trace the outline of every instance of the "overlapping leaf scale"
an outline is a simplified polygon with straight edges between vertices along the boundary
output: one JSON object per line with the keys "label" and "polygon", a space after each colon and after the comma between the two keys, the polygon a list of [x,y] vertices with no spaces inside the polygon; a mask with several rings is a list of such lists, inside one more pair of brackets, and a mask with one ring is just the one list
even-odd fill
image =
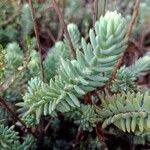
{"label": "overlapping leaf scale", "polygon": [[107,12],[107,14],[103,17],[101,17],[99,21],[96,22],[95,27],[96,37],[93,30],[90,30],[89,36],[90,34],[90,39],[92,46],[92,47],[94,50],[94,54],[97,58],[101,68],[107,69],[110,75],[112,73],[112,69],[114,66],[116,62],[126,47],[126,39],[124,39],[125,34],[126,30],[126,21],[122,18],[121,14],[117,14],[117,12],[116,11],[112,12]]}

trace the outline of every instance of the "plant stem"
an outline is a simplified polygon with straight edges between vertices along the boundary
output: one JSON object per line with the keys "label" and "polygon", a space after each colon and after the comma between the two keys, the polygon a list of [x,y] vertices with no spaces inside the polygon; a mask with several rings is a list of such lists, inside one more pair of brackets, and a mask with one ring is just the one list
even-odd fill
{"label": "plant stem", "polygon": [[0,101],[1,105],[5,108],[12,117],[14,120],[15,121],[16,121],[20,122],[25,129],[35,137],[38,138],[36,134],[29,128],[27,126],[18,116],[16,113],[15,111],[14,113],[14,109],[13,111],[2,97],[0,97]]}
{"label": "plant stem", "polygon": [[103,17],[105,15],[106,9],[106,0],[103,0],[104,4],[103,5]]}
{"label": "plant stem", "polygon": [[53,6],[55,10],[55,11],[58,16],[60,23],[63,28],[69,43],[70,49],[72,50],[72,54],[74,58],[76,57],[76,53],[74,47],[72,43],[71,38],[67,29],[67,24],[65,22],[63,14],[62,14],[60,9],[57,5],[56,1],[55,0],[51,1],[53,2]]}
{"label": "plant stem", "polygon": [[[127,32],[125,36],[125,40],[128,41],[129,39],[129,35],[130,37],[131,32],[136,20],[138,13],[140,5],[140,1],[142,0],[135,0],[135,4],[132,16],[131,20],[129,24]],[[124,55],[118,60],[115,70],[114,68],[114,72],[113,72],[110,84],[112,84],[112,82],[115,78],[117,73],[117,71],[121,66],[123,61]],[[124,54],[126,53],[127,49],[125,49]]]}
{"label": "plant stem", "polygon": [[133,27],[136,21],[136,19],[138,15],[140,5],[140,1],[142,0],[136,0],[135,3],[135,4],[132,16],[131,20],[128,27],[128,30],[125,37],[128,41],[129,39],[129,37],[131,33]]}
{"label": "plant stem", "polygon": [[100,150],[107,150],[106,146],[104,140],[105,142],[104,138],[104,135],[101,133],[100,132],[101,128],[100,128],[99,124],[96,124],[96,134],[99,140],[101,147],[100,145]]}
{"label": "plant stem", "polygon": [[52,42],[55,43],[56,41],[56,40],[50,29],[48,29],[47,32]]}
{"label": "plant stem", "polygon": [[39,37],[39,35],[36,22],[35,18],[35,14],[32,2],[32,0],[28,0],[29,2],[30,7],[31,11],[32,20],[34,28],[35,35],[37,40],[37,44],[39,52],[40,58],[40,62],[41,74],[41,78],[44,82],[44,70],[42,56],[42,49]]}
{"label": "plant stem", "polygon": [[93,28],[98,17],[98,0],[94,0],[93,7]]}

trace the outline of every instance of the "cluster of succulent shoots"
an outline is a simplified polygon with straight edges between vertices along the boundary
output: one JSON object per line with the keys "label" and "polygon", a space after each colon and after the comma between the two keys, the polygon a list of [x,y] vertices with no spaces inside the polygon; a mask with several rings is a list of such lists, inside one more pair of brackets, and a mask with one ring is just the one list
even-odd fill
{"label": "cluster of succulent shoots", "polygon": [[57,75],[50,79],[50,84],[44,83],[39,79],[35,78],[31,79],[29,84],[28,91],[24,97],[24,102],[16,104],[24,107],[19,110],[19,111],[23,110],[23,118],[31,116],[36,118],[38,124],[42,115],[50,115],[55,112],[59,111],[60,112],[67,112],[77,107],[80,107],[81,102],[80,102],[79,98],[82,98],[86,93],[94,90],[98,87],[102,87],[108,82],[111,77],[113,71],[118,60],[122,55],[124,51],[127,46],[125,38],[126,28],[126,22],[124,18],[119,14],[115,11],[113,12],[107,12],[105,16],[100,18],[96,23],[94,29],[89,30],[90,43],[87,43],[83,37],[81,40],[81,50],[77,49],[76,52],[76,59],[70,60],[65,60],[62,58],[60,58],[61,62],[60,63],[60,68]]}
{"label": "cluster of succulent shoots", "polygon": [[[100,17],[100,19],[95,23],[95,27],[89,31],[90,42],[88,44],[84,38],[81,39],[81,46],[79,50],[77,47],[76,54],[76,58],[71,60],[60,58],[60,65],[59,69],[54,77],[50,79],[50,83],[48,84],[42,81],[37,77],[33,78],[29,83],[28,90],[23,98],[24,98],[24,102],[18,103],[17,105],[22,107],[19,110],[24,120],[30,125],[32,118],[37,125],[43,116],[52,115],[52,117],[55,113],[60,112],[64,113],[72,111],[77,108],[80,109],[81,104],[81,100],[86,93],[95,90],[100,87],[104,87],[110,79],[118,61],[123,54],[127,46],[127,42],[125,38],[126,33],[127,29],[127,24],[125,19],[119,14],[116,11],[112,12],[108,11],[104,16]],[[129,101],[127,101],[127,104],[123,104],[123,101],[126,102],[126,98],[131,97],[129,93],[127,94],[123,93],[120,95],[114,95],[109,98],[105,97],[104,101],[108,99],[113,99],[112,101],[108,101],[108,108],[111,110],[107,110],[106,104],[99,107],[105,107],[99,111],[97,118],[101,118],[104,127],[108,126],[109,124],[113,123],[117,126],[124,131],[135,131],[136,125],[139,120],[133,125],[133,120],[132,123],[132,128],[129,121],[131,117],[124,117],[134,113],[128,112],[129,107],[133,107],[128,104],[134,105]],[[137,99],[134,103],[139,102],[138,106],[143,108],[142,101],[138,99],[140,94],[134,92],[136,85],[135,81],[139,75],[150,70],[150,66],[149,62],[150,58],[149,56],[144,56],[132,65],[128,67],[123,67],[119,69],[116,78],[113,82],[112,89],[115,93],[120,92],[121,88],[125,92],[133,91],[132,95],[136,95],[132,99]],[[70,25],[69,30],[71,37],[72,41],[79,41],[78,38],[79,36],[74,35],[76,30],[77,30],[76,26]],[[122,118],[119,125],[114,121],[117,117]],[[141,115],[141,112],[134,112],[136,116]],[[119,79],[125,75],[129,78],[127,79]],[[141,132],[145,129],[140,126],[139,129]],[[116,114],[120,109],[124,112]],[[127,109],[123,109],[124,105],[126,105]],[[104,118],[106,114],[108,118]],[[127,118],[126,122],[123,118]],[[119,105],[122,108],[118,108]],[[139,124],[141,126],[141,120]],[[117,104],[114,102],[117,101]],[[111,115],[114,115],[112,118]],[[142,99],[142,93],[141,96]]]}
{"label": "cluster of succulent shoots", "polygon": [[[30,78],[27,89],[23,97],[23,101],[16,104],[21,118],[26,123],[28,127],[32,127],[38,125],[45,116],[50,116],[55,119],[59,113],[63,114],[72,119],[84,130],[92,131],[98,123],[102,124],[102,129],[107,129],[113,124],[120,130],[124,132],[132,132],[136,134],[139,133],[144,134],[145,132],[149,134],[150,130],[150,96],[149,89],[145,91],[139,90],[136,81],[137,77],[150,71],[150,56],[143,56],[130,66],[123,66],[117,70],[116,76],[109,89],[111,94],[104,92],[106,86],[111,79],[117,64],[124,54],[125,50],[127,47],[127,38],[125,38],[128,24],[125,18],[121,14],[116,11],[107,11],[105,15],[100,17],[96,22],[93,28],[91,28],[88,35],[89,39],[89,43],[83,36],[81,39],[81,34],[75,24],[68,24],[68,31],[70,35],[71,41],[76,51],[76,58],[72,58],[68,41],[66,36],[64,36],[64,40],[56,43],[51,52],[50,51],[43,62],[44,73],[47,80],[42,81],[40,77],[40,59],[37,52],[34,50],[30,54],[30,58],[26,68],[28,71],[21,77],[28,77]],[[14,42],[8,45],[6,49],[6,55],[0,50],[0,80],[5,67],[5,63],[12,72],[15,73],[18,67],[23,65],[24,54],[18,44]],[[7,128],[0,124],[0,136],[0,145],[0,149],[10,149],[11,145],[16,150],[16,146],[18,145],[22,148],[18,139],[19,138],[13,127]],[[97,91],[97,89],[102,90],[97,103],[92,102],[87,105],[83,105],[83,99],[86,94],[93,91]],[[24,146],[30,143],[29,139],[33,140],[33,144],[35,141],[30,137],[26,138]],[[24,11],[30,8],[25,6]],[[96,95],[92,95],[94,100]],[[9,136],[11,140],[7,140]],[[31,25],[29,21],[30,27],[33,25]]]}

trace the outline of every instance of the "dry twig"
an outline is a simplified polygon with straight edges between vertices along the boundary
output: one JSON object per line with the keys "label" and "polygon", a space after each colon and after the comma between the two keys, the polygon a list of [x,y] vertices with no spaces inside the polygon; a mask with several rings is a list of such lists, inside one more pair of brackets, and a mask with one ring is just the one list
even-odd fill
{"label": "dry twig", "polygon": [[105,15],[106,11],[106,0],[103,0],[104,4],[103,5],[103,17]]}
{"label": "dry twig", "polygon": [[17,122],[21,123],[22,126],[30,133],[35,137],[38,138],[36,134],[29,128],[27,126],[18,116],[16,113],[17,112],[13,112],[15,111],[10,108],[10,107],[2,97],[0,97],[0,101],[1,105],[5,108],[12,117],[14,120],[15,121],[19,121]]}
{"label": "dry twig", "polygon": [[93,7],[93,28],[98,17],[98,0],[94,0]]}
{"label": "dry twig", "polygon": [[72,43],[71,38],[67,29],[67,26],[65,22],[64,17],[62,14],[60,9],[57,5],[57,4],[55,0],[51,1],[53,2],[53,6],[58,16],[60,23],[63,28],[69,43],[70,49],[71,47],[73,57],[77,56],[76,55],[76,53],[74,47]]}
{"label": "dry twig", "polygon": [[32,20],[34,28],[35,35],[37,40],[37,44],[39,52],[40,57],[40,61],[41,75],[41,79],[44,80],[44,70],[42,58],[42,49],[39,37],[39,35],[36,22],[35,18],[35,14],[32,2],[32,0],[28,0],[29,2],[30,7],[31,11]]}
{"label": "dry twig", "polygon": [[[130,37],[131,32],[136,20],[138,13],[140,5],[140,1],[142,0],[136,0],[135,3],[135,4],[132,16],[131,20],[129,24],[127,34],[126,32],[125,40],[128,41],[129,39],[129,35]],[[124,55],[118,60],[115,70],[114,68],[114,71],[112,75],[111,81],[110,82],[110,86],[112,82],[115,78],[117,73],[117,71],[121,66],[123,61]],[[127,49],[125,49],[124,54],[126,53]]]}
{"label": "dry twig", "polygon": [[105,143],[105,141],[103,133],[101,133],[101,126],[98,124],[96,124],[96,134],[98,138],[101,145],[100,148],[102,150],[107,150]]}
{"label": "dry twig", "polygon": [[56,40],[50,29],[47,29],[47,32],[52,42],[55,43],[56,41]]}

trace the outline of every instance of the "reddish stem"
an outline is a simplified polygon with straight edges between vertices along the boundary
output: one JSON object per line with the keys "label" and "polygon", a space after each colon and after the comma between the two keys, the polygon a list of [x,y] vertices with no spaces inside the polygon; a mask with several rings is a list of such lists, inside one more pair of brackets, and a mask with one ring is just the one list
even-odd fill
{"label": "reddish stem", "polygon": [[42,49],[40,41],[39,34],[36,22],[35,18],[35,14],[32,2],[32,0],[28,0],[29,2],[30,7],[31,11],[32,20],[34,28],[35,35],[37,40],[37,44],[39,52],[40,58],[40,62],[41,74],[41,78],[44,82],[44,69],[42,57]]}
{"label": "reddish stem", "polygon": [[106,0],[103,0],[104,4],[103,5],[103,17],[105,15],[106,11]]}
{"label": "reddish stem", "polygon": [[103,133],[101,131],[101,126],[98,124],[96,124],[96,134],[99,140],[101,147],[100,145],[100,150],[107,150],[105,143],[105,141]]}
{"label": "reddish stem", "polygon": [[36,134],[29,128],[27,126],[18,116],[16,113],[15,111],[14,113],[14,109],[13,111],[2,97],[0,97],[0,101],[1,105],[5,108],[12,117],[14,120],[15,121],[16,121],[20,122],[25,129],[35,137],[38,138]]}
{"label": "reddish stem", "polygon": [[98,0],[94,0],[93,7],[93,28],[98,17]]}
{"label": "reddish stem", "polygon": [[76,57],[76,53],[72,42],[71,39],[71,38],[67,29],[67,24],[65,22],[63,14],[62,14],[60,9],[57,5],[56,1],[55,0],[51,1],[53,2],[53,6],[58,16],[60,23],[63,28],[69,43],[70,49],[72,50],[72,54],[74,58]]}
{"label": "reddish stem", "polygon": [[[133,12],[131,20],[129,24],[127,34],[126,32],[125,40],[128,41],[129,39],[129,35],[130,37],[131,32],[136,20],[138,13],[140,5],[140,0],[136,0]],[[110,84],[113,83],[111,82],[115,79],[117,72],[117,71],[121,66],[123,62],[124,55],[118,60],[115,70],[114,68],[114,72],[113,72]],[[125,49],[124,54],[126,53],[127,49]]]}

